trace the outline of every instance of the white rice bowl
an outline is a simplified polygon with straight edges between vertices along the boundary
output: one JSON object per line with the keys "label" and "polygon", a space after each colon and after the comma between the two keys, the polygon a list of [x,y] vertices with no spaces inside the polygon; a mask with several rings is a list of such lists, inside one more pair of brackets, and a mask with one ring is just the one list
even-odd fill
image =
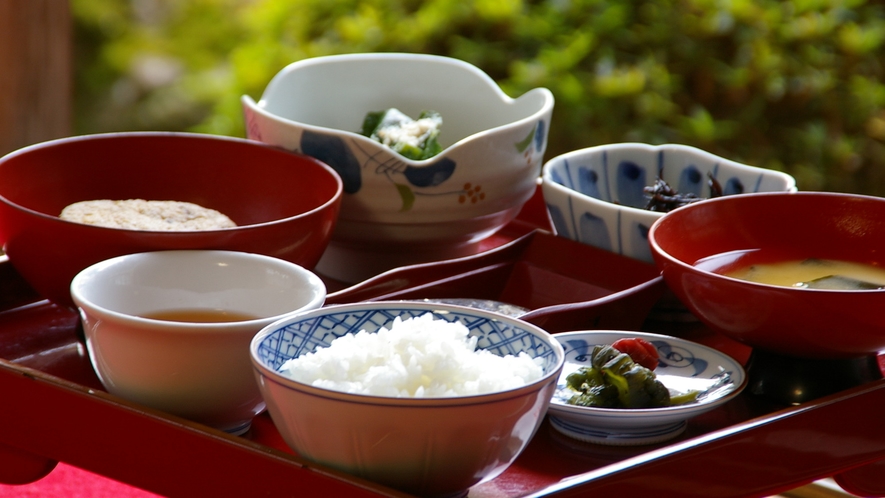
{"label": "white rice bowl", "polygon": [[374,334],[363,330],[355,334],[349,333],[334,340],[329,346],[287,361],[280,368],[281,373],[295,380],[318,387],[350,393],[394,397],[443,397],[476,395],[518,388],[539,379],[543,374],[543,367],[524,352],[513,355],[498,356],[488,351],[476,349],[477,337],[469,337],[469,329],[461,323],[435,319],[431,313],[405,319],[396,317],[390,328],[382,327]]}
{"label": "white rice bowl", "polygon": [[[271,417],[285,442],[301,457],[415,495],[433,497],[464,495],[469,487],[499,475],[518,457],[543,422],[564,363],[563,347],[552,335],[532,324],[502,314],[443,303],[380,301],[329,306],[283,319],[262,329],[253,339],[250,350],[257,380]],[[352,389],[362,389],[361,383],[394,394],[374,395],[340,391],[310,384],[321,376],[331,383],[342,382]],[[313,380],[296,381],[281,369],[289,360],[314,355],[295,370],[305,369]],[[481,388],[495,391],[482,394],[456,395],[460,392],[478,392]],[[418,394],[423,389],[422,396],[400,396],[399,392]],[[346,355],[337,351],[339,337]],[[525,385],[510,388],[511,382]]]}

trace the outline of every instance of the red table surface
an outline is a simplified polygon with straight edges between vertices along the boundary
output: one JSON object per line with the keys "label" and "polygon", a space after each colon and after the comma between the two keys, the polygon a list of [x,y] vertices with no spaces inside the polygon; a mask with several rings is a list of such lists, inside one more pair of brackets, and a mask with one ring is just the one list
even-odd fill
{"label": "red table surface", "polygon": [[[4,399],[0,417],[0,483],[26,483],[47,475],[58,460],[164,496],[405,496],[392,490],[304,460],[287,448],[266,412],[256,418],[249,433],[239,438],[113,397],[104,391],[90,365],[76,313],[38,298],[7,262],[0,265],[0,393]],[[831,475],[851,493],[885,496],[885,426],[881,421],[885,408],[885,379],[792,407],[775,406],[746,392],[720,408],[689,421],[686,432],[672,441],[650,446],[616,447],[582,443],[559,434],[545,421],[522,455],[503,475],[470,489],[470,497],[567,496],[608,493],[630,496],[653,494],[668,496],[769,496]],[[750,350],[713,332],[698,323],[648,322],[642,329],[674,335],[713,346],[745,362]]]}

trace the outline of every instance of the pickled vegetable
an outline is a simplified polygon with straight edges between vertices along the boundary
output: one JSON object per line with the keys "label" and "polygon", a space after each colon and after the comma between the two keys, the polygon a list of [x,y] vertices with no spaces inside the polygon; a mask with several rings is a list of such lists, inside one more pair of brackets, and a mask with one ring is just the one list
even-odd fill
{"label": "pickled vegetable", "polygon": [[591,366],[582,368],[566,377],[566,382],[569,387],[577,392],[568,402],[575,405],[608,408],[650,408],[670,405],[670,395],[668,390],[655,376],[654,372],[634,362],[628,354],[621,352],[609,345],[596,345],[591,354]]}
{"label": "pickled vegetable", "polygon": [[576,391],[581,392],[568,400],[570,404],[593,407],[606,408],[618,408],[620,403],[617,388],[612,384],[606,382],[600,369],[589,367],[584,367],[567,376],[567,385]]}
{"label": "pickled vegetable", "polygon": [[693,390],[687,392],[675,395],[671,395],[670,400],[670,406],[676,406],[691,403],[697,401],[701,391]]}

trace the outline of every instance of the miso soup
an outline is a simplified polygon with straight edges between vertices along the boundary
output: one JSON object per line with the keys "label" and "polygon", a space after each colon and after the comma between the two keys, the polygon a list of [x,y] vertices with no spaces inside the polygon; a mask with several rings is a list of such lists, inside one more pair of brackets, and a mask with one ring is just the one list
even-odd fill
{"label": "miso soup", "polygon": [[863,290],[880,289],[885,287],[885,269],[872,265],[846,261],[812,258],[800,260],[791,260],[767,263],[756,263],[743,267],[730,269],[721,273],[730,277],[765,284],[799,288],[839,290]]}

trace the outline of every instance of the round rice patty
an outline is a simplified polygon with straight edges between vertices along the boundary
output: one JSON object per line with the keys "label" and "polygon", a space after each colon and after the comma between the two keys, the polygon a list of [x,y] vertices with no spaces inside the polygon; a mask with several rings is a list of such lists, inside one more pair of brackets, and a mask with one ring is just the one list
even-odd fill
{"label": "round rice patty", "polygon": [[235,227],[235,223],[222,213],[192,203],[176,201],[151,201],[138,199],[128,200],[103,200],[81,201],[65,207],[59,217],[67,221],[113,228],[153,231],[187,231],[208,230]]}

